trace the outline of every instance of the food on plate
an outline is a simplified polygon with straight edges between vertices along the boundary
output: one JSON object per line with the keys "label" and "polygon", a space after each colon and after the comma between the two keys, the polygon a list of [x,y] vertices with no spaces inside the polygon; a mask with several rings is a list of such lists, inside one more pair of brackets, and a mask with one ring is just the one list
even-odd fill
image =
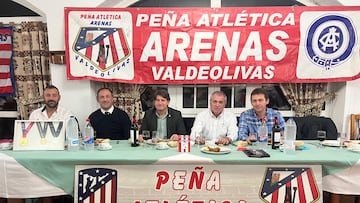
{"label": "food on plate", "polygon": [[239,147],[244,147],[248,145],[248,143],[249,142],[245,141],[239,140],[241,141],[237,141],[236,140],[235,145]]}
{"label": "food on plate", "polygon": [[169,141],[167,144],[171,147],[176,147],[178,144],[178,142],[176,141]]}
{"label": "food on plate", "polygon": [[158,138],[154,138],[150,141],[152,141],[152,143],[158,143],[163,142],[167,142],[167,140],[162,139]]}
{"label": "food on plate", "polygon": [[96,144],[105,143],[109,143],[110,141],[110,139],[102,139],[98,138],[100,139],[95,139],[94,143]]}
{"label": "food on plate", "polygon": [[300,147],[298,146],[303,146],[304,144],[304,142],[302,141],[295,141],[295,146]]}
{"label": "food on plate", "polygon": [[203,148],[205,149],[203,150],[214,152],[220,152],[221,148],[220,150],[220,147],[216,146],[207,146]]}

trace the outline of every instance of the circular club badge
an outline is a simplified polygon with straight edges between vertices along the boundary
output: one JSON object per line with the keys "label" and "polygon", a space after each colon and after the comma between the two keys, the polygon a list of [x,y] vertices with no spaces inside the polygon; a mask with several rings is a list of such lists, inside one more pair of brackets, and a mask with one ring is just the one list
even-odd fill
{"label": "circular club badge", "polygon": [[327,15],[321,17],[311,24],[307,34],[306,44],[307,54],[310,60],[315,64],[328,70],[335,66],[340,64],[348,59],[356,42],[356,38],[355,29],[350,19],[346,17],[337,15]]}

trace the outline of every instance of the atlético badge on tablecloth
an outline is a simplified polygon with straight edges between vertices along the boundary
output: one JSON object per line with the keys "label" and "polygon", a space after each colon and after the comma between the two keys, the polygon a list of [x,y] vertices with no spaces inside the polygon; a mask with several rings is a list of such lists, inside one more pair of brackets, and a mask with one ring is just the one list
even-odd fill
{"label": "atl\u00e9tico badge on tablecloth", "polygon": [[260,189],[260,198],[265,202],[270,203],[275,203],[279,202],[284,203],[315,202],[320,199],[320,194],[311,168],[299,167],[300,168],[280,167],[268,167],[266,171],[262,186]]}
{"label": "atl\u00e9tico badge on tablecloth", "polygon": [[90,202],[93,203],[102,203],[100,202],[116,203],[117,195],[117,171],[112,169],[104,168],[89,168],[78,171],[77,190],[78,188],[75,202],[82,203]]}

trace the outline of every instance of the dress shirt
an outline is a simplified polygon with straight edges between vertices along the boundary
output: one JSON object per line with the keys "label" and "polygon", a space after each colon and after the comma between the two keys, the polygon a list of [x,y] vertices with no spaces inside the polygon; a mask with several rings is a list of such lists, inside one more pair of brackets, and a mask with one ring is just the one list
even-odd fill
{"label": "dress shirt", "polygon": [[69,116],[73,116],[73,114],[71,112],[60,106],[58,106],[56,111],[49,117],[47,115],[45,106],[42,107],[37,109],[33,111],[30,115],[29,120],[64,120],[65,122],[71,117]]}
{"label": "dress shirt", "polygon": [[[250,132],[258,132],[258,128],[262,123],[264,119],[257,116],[254,109],[252,108],[241,113],[240,116],[238,126],[239,131],[238,134],[238,139],[241,140],[246,140]],[[272,132],[272,128],[274,124],[274,118],[277,117],[278,119],[278,124],[280,128],[281,131],[284,131],[285,127],[285,121],[280,112],[274,110],[270,108],[267,108],[266,111],[266,119],[265,117],[266,124],[268,128],[268,133],[271,134]]]}
{"label": "dress shirt", "polygon": [[111,109],[105,110],[101,108],[100,109],[103,114],[108,115],[112,114],[114,110],[114,106],[112,106],[109,108]]}
{"label": "dress shirt", "polygon": [[156,135],[162,139],[166,139],[167,137],[167,121],[168,111],[166,111],[165,115],[162,117],[161,118],[157,112],[156,111],[157,121],[157,131],[158,135]]}
{"label": "dress shirt", "polygon": [[224,136],[230,137],[232,141],[236,140],[237,136],[237,130],[238,132],[236,117],[233,113],[225,109],[218,117],[214,116],[210,109],[207,109],[196,116],[193,126],[191,130],[191,139],[194,140],[197,135],[204,136],[206,140],[210,140],[215,141],[222,137],[226,137]]}

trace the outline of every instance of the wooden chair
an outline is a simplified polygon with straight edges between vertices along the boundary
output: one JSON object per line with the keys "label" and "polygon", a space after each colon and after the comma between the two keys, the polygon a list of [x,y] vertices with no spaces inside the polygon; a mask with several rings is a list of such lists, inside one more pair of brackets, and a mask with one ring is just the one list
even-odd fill
{"label": "wooden chair", "polygon": [[355,136],[359,136],[360,132],[360,114],[351,114],[350,119],[350,138],[351,140],[358,139],[360,138]]}

